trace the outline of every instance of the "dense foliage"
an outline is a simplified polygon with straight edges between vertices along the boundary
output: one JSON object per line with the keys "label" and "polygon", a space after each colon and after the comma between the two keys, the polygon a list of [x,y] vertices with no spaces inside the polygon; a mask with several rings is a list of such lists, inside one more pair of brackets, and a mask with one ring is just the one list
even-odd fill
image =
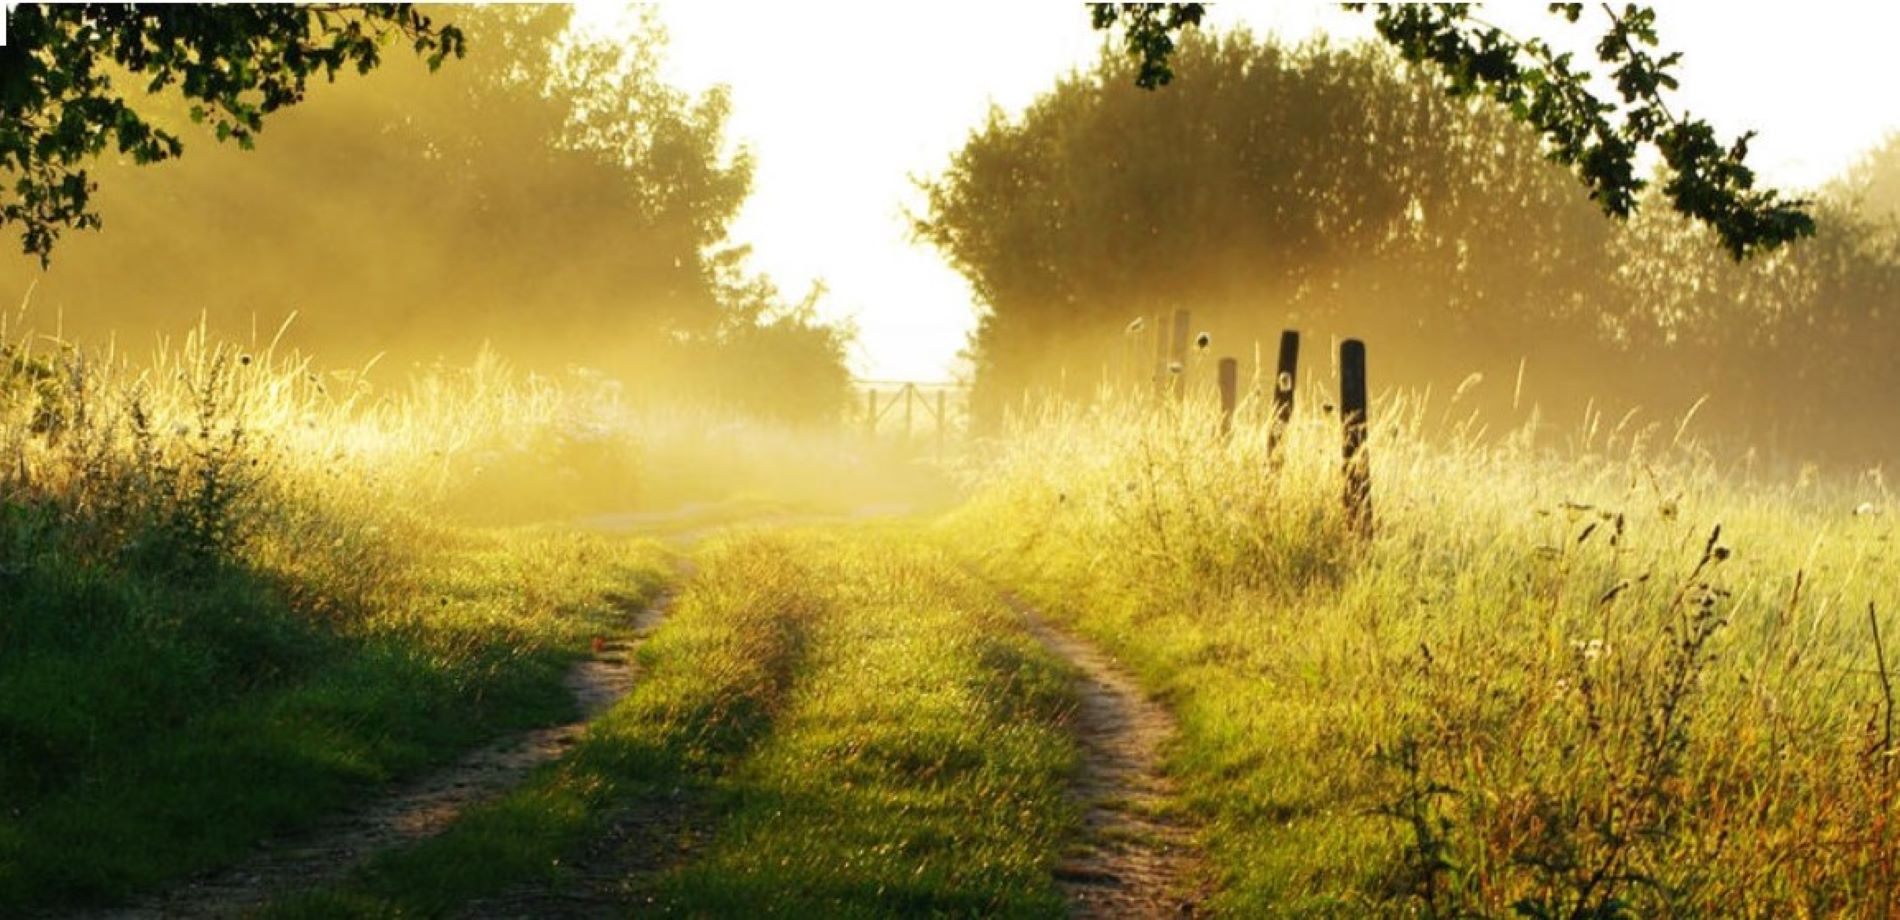
{"label": "dense foliage", "polygon": [[446,58],[464,54],[464,38],[456,26],[440,25],[405,3],[304,6],[243,4],[166,9],[125,4],[28,4],[7,11],[11,42],[0,46],[0,168],[18,177],[0,192],[0,223],[19,225],[25,250],[47,263],[61,230],[99,227],[102,218],[89,204],[96,185],[85,164],[112,149],[141,165],[180,156],[183,138],[128,103],[115,75],[127,83],[142,82],[148,94],[171,89],[190,104],[191,121],[211,123],[219,140],[234,140],[249,149],[266,115],[302,100],[312,75],[332,79],[346,67],[365,74],[380,63],[383,45],[398,36],[435,70]]}
{"label": "dense foliage", "polygon": [[[1648,183],[1639,174],[1638,155],[1652,148],[1669,168],[1661,190],[1673,209],[1712,228],[1737,261],[1815,232],[1807,201],[1784,199],[1776,190],[1755,188],[1755,173],[1746,164],[1750,134],[1724,146],[1709,123],[1672,111],[1665,95],[1679,86],[1674,73],[1682,54],[1657,52],[1656,11],[1643,5],[1601,6],[1607,24],[1593,51],[1616,95],[1598,95],[1596,74],[1541,38],[1520,39],[1481,19],[1476,4],[1346,4],[1347,9],[1372,13],[1376,33],[1408,61],[1436,69],[1452,97],[1488,96],[1540,134],[1547,157],[1574,171],[1607,215],[1626,218],[1635,210]],[[1201,3],[1092,3],[1092,23],[1098,30],[1122,26],[1127,53],[1140,63],[1135,84],[1151,89],[1171,82],[1174,35],[1202,22],[1206,8]],[[1573,24],[1582,16],[1584,3],[1552,3],[1548,10]]]}
{"label": "dense foliage", "polygon": [[980,387],[995,395],[1050,381],[1061,366],[1091,388],[1102,360],[1114,356],[1129,320],[1179,305],[1193,307],[1199,324],[1243,351],[1283,322],[1416,343],[1402,361],[1467,369],[1452,351],[1460,342],[1521,340],[1535,334],[1586,334],[1593,320],[1583,289],[1601,276],[1601,246],[1611,229],[1537,153],[1535,137],[1495,110],[1446,102],[1427,81],[1403,77],[1388,56],[1371,49],[1286,48],[1239,33],[1216,38],[1191,35],[1175,57],[1177,75],[1166,95],[1138,91],[1128,80],[1131,64],[1106,56],[1091,73],[1065,80],[1014,121],[996,112],[929,188],[929,211],[919,228],[970,279],[987,308],[973,342]]}
{"label": "dense foliage", "polygon": [[[235,338],[260,325],[267,333],[295,311],[288,341],[338,364],[365,362],[382,353],[397,361],[466,363],[486,343],[511,360],[550,373],[572,366],[599,368],[627,382],[629,396],[693,395],[803,418],[834,416],[846,392],[843,330],[820,323],[745,269],[745,252],[727,241],[726,230],[750,191],[752,161],[726,137],[728,102],[722,90],[689,96],[660,77],[665,41],[650,11],[627,39],[574,36],[566,6],[453,10],[469,50],[463,63],[434,73],[421,62],[398,59],[277,115],[252,152],[213,148],[161,167],[103,164],[99,203],[114,218],[111,232],[69,238],[50,270],[27,258],[0,264],[0,284],[16,299],[30,291],[33,325],[49,329],[60,316],[67,336],[139,336],[178,328],[204,312],[213,328]],[[765,351],[788,376],[767,393],[745,384],[721,355],[740,340],[751,356]]]}
{"label": "dense foliage", "polygon": [[1900,264],[1889,218],[1855,211],[1846,188],[1828,191],[1821,235],[1739,264],[1728,256],[1717,231],[1665,207],[1642,209],[1627,223],[1603,221],[1563,169],[1543,158],[1539,135],[1493,102],[1448,99],[1428,80],[1377,48],[1284,47],[1243,34],[1188,35],[1173,56],[1174,79],[1164,94],[1135,87],[1136,64],[1111,52],[1091,72],[1065,79],[1016,119],[996,112],[932,182],[918,231],[971,280],[985,309],[972,342],[980,400],[993,411],[1026,388],[1065,386],[1072,394],[1151,372],[1153,315],[1187,307],[1221,353],[1245,357],[1285,325],[1306,329],[1311,343],[1347,335],[1368,339],[1375,355],[1375,385],[1455,385],[1474,371],[1508,382],[1525,367],[1524,389],[1492,392],[1569,413],[1587,400],[1678,413],[1706,394],[1705,428],[1792,450],[1865,459],[1893,446],[1890,430],[1866,417],[1822,419],[1817,411],[1871,381],[1890,380],[1891,324],[1878,321]]}

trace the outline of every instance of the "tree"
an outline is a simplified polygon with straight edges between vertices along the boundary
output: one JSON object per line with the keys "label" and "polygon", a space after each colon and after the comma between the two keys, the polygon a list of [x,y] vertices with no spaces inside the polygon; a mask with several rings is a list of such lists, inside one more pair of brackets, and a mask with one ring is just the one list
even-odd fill
{"label": "tree", "polygon": [[[728,140],[725,92],[685,93],[661,78],[666,39],[650,9],[612,37],[571,30],[569,6],[539,5],[465,8],[454,15],[470,49],[462,63],[438,72],[406,54],[277,115],[250,152],[228,144],[155,166],[100,161],[98,207],[113,217],[110,232],[69,236],[50,268],[26,257],[0,256],[0,288],[15,303],[30,289],[27,322],[83,338],[113,334],[125,342],[174,331],[201,316],[223,336],[260,328],[264,341],[293,309],[297,315],[282,345],[316,354],[328,366],[351,366],[383,354],[383,374],[419,361],[462,362],[488,345],[512,363],[542,373],[578,366],[609,372],[627,384],[629,398],[702,397],[780,416],[833,417],[844,396],[843,330],[826,326],[753,275],[726,233],[751,188],[752,159]],[[737,387],[734,365],[768,364],[782,372],[769,386]],[[182,101],[154,99],[146,113],[156,125],[189,125]]]}
{"label": "tree", "polygon": [[1863,154],[1835,184],[1831,190],[1836,197],[1857,202],[1868,217],[1900,219],[1900,133],[1890,133],[1870,150]]}
{"label": "tree", "polygon": [[[1647,183],[1637,175],[1636,157],[1646,146],[1659,152],[1669,171],[1662,191],[1673,209],[1713,228],[1731,257],[1738,260],[1815,232],[1807,201],[1783,199],[1776,190],[1755,188],[1755,173],[1745,164],[1751,133],[1724,146],[1708,123],[1673,113],[1664,95],[1679,85],[1672,71],[1682,58],[1679,53],[1658,54],[1654,10],[1629,3],[1620,12],[1604,3],[1608,26],[1594,50],[1615,85],[1618,99],[1601,99],[1591,87],[1595,75],[1540,39],[1518,39],[1475,17],[1473,4],[1347,4],[1347,9],[1372,13],[1377,33],[1411,63],[1429,65],[1443,77],[1446,91],[1455,97],[1490,96],[1543,135],[1547,156],[1574,171],[1606,214],[1628,218]],[[1092,22],[1097,29],[1123,28],[1126,51],[1140,62],[1136,85],[1152,90],[1172,80],[1173,35],[1201,23],[1206,8],[1200,3],[1135,4],[1091,3]],[[1583,3],[1552,3],[1549,10],[1574,24],[1581,16]]]}
{"label": "tree", "polygon": [[1147,355],[1128,359],[1122,331],[1132,319],[1191,304],[1198,329],[1211,330],[1229,354],[1245,354],[1260,334],[1292,319],[1319,337],[1335,331],[1406,343],[1381,354],[1387,374],[1417,381],[1460,377],[1504,352],[1491,343],[1594,338],[1595,315],[1587,292],[1602,282],[1605,240],[1615,228],[1584,201],[1565,172],[1541,158],[1536,134],[1494,106],[1470,106],[1446,98],[1426,77],[1406,73],[1392,52],[1369,45],[1345,50],[1319,45],[1290,49],[1239,33],[1187,36],[1176,53],[1181,74],[1164,97],[1131,86],[1139,66],[1124,56],[1108,55],[1092,71],[1062,80],[1016,120],[996,112],[926,189],[928,210],[916,227],[971,283],[985,308],[972,346],[982,404],[1008,403],[1024,387],[1054,387],[1064,376],[1077,396],[1095,387],[1103,364],[1136,363],[1126,376],[1143,376]]}
{"label": "tree", "polygon": [[[1493,101],[1448,98],[1436,80],[1382,45],[1281,47],[1238,32],[1185,34],[1172,55],[1176,70],[1165,94],[1137,87],[1138,61],[1112,49],[1089,71],[1060,80],[1017,117],[996,110],[925,189],[928,208],[916,227],[971,282],[983,309],[971,345],[978,411],[991,420],[1029,389],[1087,398],[1104,378],[1145,384],[1154,358],[1153,317],[1179,306],[1193,309],[1194,331],[1211,331],[1215,348],[1188,356],[1189,384],[1205,387],[1212,356],[1259,357],[1254,347],[1286,325],[1302,329],[1311,344],[1354,335],[1376,343],[1379,384],[1456,402],[1445,418],[1521,421],[1536,407],[1545,419],[1608,414],[1626,436],[1710,397],[1694,416],[1697,441],[1761,448],[1764,459],[1862,464],[1881,463],[1900,443],[1900,411],[1865,396],[1900,388],[1900,332],[1892,306],[1900,296],[1900,216],[1881,206],[1900,143],[1888,143],[1815,198],[1816,235],[1737,262],[1712,226],[1672,209],[1661,187],[1644,189],[1626,221],[1604,220],[1565,168],[1544,158],[1541,134]],[[1467,389],[1473,371],[1490,383]]]}
{"label": "tree", "polygon": [[347,66],[365,74],[380,64],[383,45],[399,38],[434,67],[465,52],[463,34],[453,25],[438,25],[409,4],[232,5],[164,7],[102,4],[23,4],[9,13],[10,44],[0,48],[0,167],[16,177],[0,191],[0,222],[19,226],[25,251],[46,263],[62,230],[98,228],[102,218],[89,205],[96,186],[85,165],[111,147],[140,165],[178,157],[185,146],[177,133],[157,126],[129,103],[114,77],[138,83],[147,94],[172,89],[190,104],[191,121],[209,124],[218,138],[249,147],[267,115],[303,100],[310,77],[319,73],[331,80]]}

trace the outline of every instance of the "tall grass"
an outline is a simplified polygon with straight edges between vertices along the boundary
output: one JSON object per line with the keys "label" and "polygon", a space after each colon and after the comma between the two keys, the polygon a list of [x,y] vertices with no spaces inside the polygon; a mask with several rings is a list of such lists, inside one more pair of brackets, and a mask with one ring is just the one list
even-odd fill
{"label": "tall grass", "polygon": [[110,350],[14,341],[0,349],[0,796],[0,902],[10,909],[119,899],[169,878],[228,862],[268,833],[314,820],[380,782],[419,769],[497,733],[571,715],[559,675],[592,637],[618,629],[617,609],[655,591],[666,565],[658,547],[531,531],[500,533],[445,526],[438,519],[480,486],[468,454],[505,438],[569,424],[589,406],[587,394],[522,381],[493,366],[424,375],[409,394],[373,399],[358,375],[323,375],[304,359],[221,344],[196,333],[137,364]]}
{"label": "tall grass", "polygon": [[1461,410],[1462,392],[1447,402],[1394,393],[1375,401],[1371,456],[1378,535],[1368,543],[1350,534],[1342,511],[1338,419],[1309,398],[1290,427],[1283,456],[1269,459],[1262,406],[1247,401],[1233,439],[1222,444],[1206,397],[1176,407],[1128,397],[1027,410],[969,469],[977,497],[946,526],[962,544],[985,547],[991,566],[1131,661],[1182,712],[1185,739],[1172,760],[1194,805],[1207,813],[1208,843],[1225,877],[1221,905],[1237,915],[1390,914],[1436,916],[1891,915],[1899,863],[1890,672],[1899,623],[1900,567],[1894,564],[1893,498],[1877,470],[1844,480],[1718,463],[1689,439],[1692,421],[1590,416],[1566,432],[1529,413],[1497,433]]}

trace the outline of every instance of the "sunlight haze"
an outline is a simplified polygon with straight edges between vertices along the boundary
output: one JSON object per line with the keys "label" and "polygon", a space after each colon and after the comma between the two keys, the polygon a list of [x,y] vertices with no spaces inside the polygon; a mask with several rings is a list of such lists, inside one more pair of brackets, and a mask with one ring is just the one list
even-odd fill
{"label": "sunlight haze", "polygon": [[[820,279],[829,288],[828,314],[855,318],[860,334],[853,361],[858,374],[874,378],[936,380],[951,378],[975,316],[970,287],[930,247],[910,242],[906,210],[920,205],[911,178],[938,172],[993,103],[1014,115],[1069,70],[1087,66],[1101,45],[1082,8],[1064,4],[911,5],[879,3],[769,4],[714,1],[660,4],[659,15],[670,35],[669,68],[683,88],[729,85],[733,102],[732,133],[757,159],[755,189],[732,230],[734,239],[753,246],[755,263],[795,296]],[[1900,97],[1855,89],[1900,86],[1900,59],[1889,53],[1900,15],[1887,3],[1838,3],[1793,14],[1785,4],[1744,2],[1664,5],[1658,14],[1662,45],[1683,51],[1681,102],[1729,135],[1756,129],[1751,160],[1767,180],[1798,188],[1823,183],[1900,124]],[[1216,4],[1208,23],[1296,40],[1320,33],[1342,42],[1371,35],[1363,19],[1327,3]],[[1496,12],[1506,27],[1556,24],[1539,5]],[[625,12],[606,5],[586,7],[587,23],[607,29]],[[1838,109],[1851,99],[1858,117],[1840,118]],[[1578,37],[1594,35],[1579,23]]]}
{"label": "sunlight haze", "polygon": [[649,4],[10,4],[0,67],[0,434],[0,919],[46,917],[1385,918],[1900,918],[1900,563],[1900,192],[1900,7],[1872,2],[1438,5],[786,2],[687,0]]}

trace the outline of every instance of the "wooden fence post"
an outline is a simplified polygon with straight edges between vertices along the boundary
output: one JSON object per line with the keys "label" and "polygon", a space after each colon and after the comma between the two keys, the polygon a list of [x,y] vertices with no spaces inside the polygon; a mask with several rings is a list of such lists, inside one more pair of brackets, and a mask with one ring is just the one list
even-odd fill
{"label": "wooden fence post", "polygon": [[907,383],[904,392],[905,399],[904,406],[904,444],[907,450],[911,442],[913,427],[913,404],[916,393],[914,383]]}
{"label": "wooden fence post", "polygon": [[940,461],[944,458],[945,438],[945,432],[947,423],[946,404],[946,391],[939,389],[936,395],[936,451],[937,457]]}
{"label": "wooden fence post", "polygon": [[1280,448],[1293,415],[1300,335],[1296,330],[1284,330],[1281,336],[1269,424],[1267,452],[1270,463],[1278,465]]}
{"label": "wooden fence post", "polygon": [[1218,368],[1218,381],[1221,404],[1220,436],[1224,440],[1230,439],[1237,400],[1238,362],[1236,358],[1226,357],[1219,360]]}
{"label": "wooden fence post", "polygon": [[1343,433],[1344,504],[1348,525],[1357,534],[1368,537],[1373,533],[1373,519],[1368,454],[1366,446],[1369,419],[1368,414],[1366,355],[1364,342],[1349,338],[1340,345],[1340,402]]}
{"label": "wooden fence post", "polygon": [[878,404],[877,392],[875,388],[867,389],[866,433],[871,440],[875,442],[877,431],[878,415],[877,402]]}
{"label": "wooden fence post", "polygon": [[1153,355],[1153,385],[1155,397],[1158,400],[1165,395],[1170,377],[1167,365],[1167,353],[1168,331],[1163,314],[1157,313],[1152,316],[1153,340],[1154,344]]}
{"label": "wooden fence post", "polygon": [[1169,361],[1167,372],[1174,395],[1177,401],[1184,399],[1186,392],[1186,363],[1189,335],[1190,311],[1183,309],[1178,309],[1173,312]]}

